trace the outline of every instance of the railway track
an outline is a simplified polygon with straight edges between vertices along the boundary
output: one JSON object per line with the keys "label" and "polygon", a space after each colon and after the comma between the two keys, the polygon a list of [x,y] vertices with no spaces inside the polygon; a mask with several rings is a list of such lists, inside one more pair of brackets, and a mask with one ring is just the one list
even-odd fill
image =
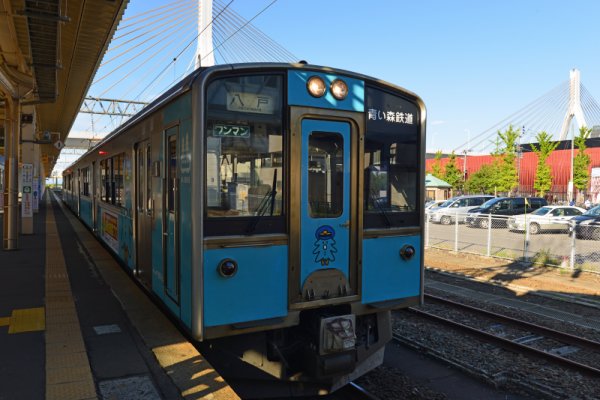
{"label": "railway track", "polygon": [[[460,310],[460,313],[475,315],[490,321],[487,326],[494,326],[495,332],[472,326],[477,324],[459,322],[434,312],[413,308],[407,310],[422,317],[466,332],[510,350],[543,358],[593,377],[600,377],[600,369],[594,365],[600,365],[600,342],[590,340],[555,330],[529,322],[506,316],[432,295],[425,296],[434,303]],[[505,333],[511,331],[511,336]],[[596,363],[592,362],[595,358]]]}
{"label": "railway track", "polygon": [[336,399],[353,400],[379,400],[379,398],[372,394],[364,388],[357,384],[352,382],[347,385],[337,391],[336,391],[334,395]]}

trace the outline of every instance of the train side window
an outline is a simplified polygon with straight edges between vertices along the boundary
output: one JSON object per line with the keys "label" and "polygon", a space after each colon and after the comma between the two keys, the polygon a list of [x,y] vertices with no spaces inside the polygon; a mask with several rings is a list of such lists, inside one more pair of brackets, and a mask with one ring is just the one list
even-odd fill
{"label": "train side window", "polygon": [[336,133],[314,132],[309,136],[309,144],[308,165],[304,167],[308,168],[308,191],[309,213],[312,218],[329,218],[341,216],[343,210],[343,173],[344,169],[343,148],[343,137]]}
{"label": "train side window", "polygon": [[214,80],[208,86],[206,94],[207,116],[205,131],[205,235],[245,234],[284,232],[285,177],[284,140],[282,119],[283,115],[283,76],[279,74],[232,76]]}

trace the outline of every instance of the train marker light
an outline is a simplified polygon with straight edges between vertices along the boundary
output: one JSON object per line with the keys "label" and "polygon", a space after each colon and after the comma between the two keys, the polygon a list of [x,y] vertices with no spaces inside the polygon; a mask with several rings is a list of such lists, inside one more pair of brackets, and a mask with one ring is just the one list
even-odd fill
{"label": "train marker light", "polygon": [[307,88],[310,94],[314,97],[318,98],[323,96],[326,92],[326,86],[324,81],[321,77],[317,76],[311,76],[307,82]]}
{"label": "train marker light", "polygon": [[400,252],[400,256],[405,260],[410,260],[416,253],[416,252],[415,248],[411,245],[405,245],[401,248]]}
{"label": "train marker light", "polygon": [[99,150],[98,153],[100,155],[106,155],[107,153],[107,152],[103,150]]}
{"label": "train marker light", "polygon": [[343,100],[347,97],[348,93],[348,86],[343,80],[337,79],[331,83],[331,92],[334,98],[338,100]]}
{"label": "train marker light", "polygon": [[237,262],[231,259],[228,258],[226,259],[221,260],[217,268],[218,273],[223,277],[228,278],[229,278],[235,275],[237,271],[238,267]]}

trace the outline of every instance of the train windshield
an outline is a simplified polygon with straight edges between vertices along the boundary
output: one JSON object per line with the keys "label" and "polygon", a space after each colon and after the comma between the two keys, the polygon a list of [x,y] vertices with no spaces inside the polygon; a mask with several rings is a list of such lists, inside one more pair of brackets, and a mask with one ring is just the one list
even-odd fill
{"label": "train windshield", "polygon": [[282,124],[282,77],[278,75],[253,75],[230,77],[215,80],[208,86],[207,95],[206,158],[206,217],[211,218],[243,218],[282,215],[284,171]]}
{"label": "train windshield", "polygon": [[364,163],[364,228],[381,228],[415,226],[419,224],[418,213],[420,164],[419,160],[420,144],[420,133],[418,109],[416,105],[402,98],[376,88],[367,87],[367,118]]}

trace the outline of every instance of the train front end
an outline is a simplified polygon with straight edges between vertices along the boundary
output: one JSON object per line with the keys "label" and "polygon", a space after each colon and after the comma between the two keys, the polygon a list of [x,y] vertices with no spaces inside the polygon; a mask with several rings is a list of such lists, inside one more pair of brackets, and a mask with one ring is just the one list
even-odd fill
{"label": "train front end", "polygon": [[196,338],[210,343],[207,351],[241,360],[280,382],[300,383],[303,388],[314,387],[317,393],[332,391],[382,363],[384,346],[391,338],[391,310],[419,304],[423,295],[423,237],[425,105],[416,95],[387,83],[350,72],[306,65],[254,65],[209,68],[194,85],[192,106],[201,112],[194,123],[193,159],[203,160],[193,168],[192,179],[197,184],[190,201],[198,206],[191,213],[194,244],[192,259],[193,283],[192,330]]}

